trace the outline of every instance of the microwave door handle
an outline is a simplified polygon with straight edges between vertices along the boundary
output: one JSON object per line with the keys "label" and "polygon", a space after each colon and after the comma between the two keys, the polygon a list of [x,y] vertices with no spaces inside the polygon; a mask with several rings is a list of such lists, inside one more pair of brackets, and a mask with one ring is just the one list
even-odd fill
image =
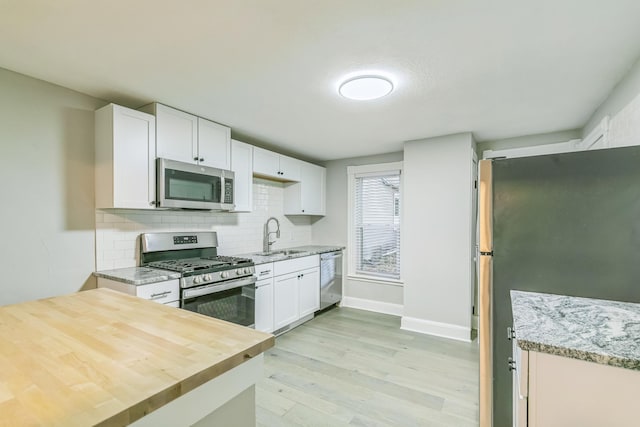
{"label": "microwave door handle", "polygon": [[224,173],[221,174],[221,178],[220,195],[219,202],[222,206],[225,202],[225,180]]}

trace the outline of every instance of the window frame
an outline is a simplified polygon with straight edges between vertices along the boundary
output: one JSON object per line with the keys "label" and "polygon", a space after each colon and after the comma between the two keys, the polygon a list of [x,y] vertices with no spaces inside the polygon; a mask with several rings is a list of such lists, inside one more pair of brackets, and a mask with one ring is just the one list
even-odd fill
{"label": "window frame", "polygon": [[[394,162],[347,167],[348,183],[348,229],[347,250],[348,254],[347,261],[347,271],[348,277],[364,281],[377,282],[381,282],[392,285],[403,286],[403,234],[403,213],[402,202],[404,189],[403,182],[403,162]],[[400,176],[400,193],[399,197],[400,213],[399,217],[400,225],[400,278],[396,279],[356,272],[357,259],[355,219],[356,197],[356,178],[368,175],[374,176],[380,174],[390,173],[393,172],[399,172]]]}

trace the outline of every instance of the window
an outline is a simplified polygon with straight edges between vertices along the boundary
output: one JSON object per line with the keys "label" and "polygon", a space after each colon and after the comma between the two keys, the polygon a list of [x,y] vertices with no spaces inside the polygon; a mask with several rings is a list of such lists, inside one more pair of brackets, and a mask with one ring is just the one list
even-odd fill
{"label": "window", "polygon": [[349,167],[350,191],[349,230],[350,274],[358,276],[369,276],[373,279],[382,280],[400,280],[400,255],[400,233],[401,225],[400,221],[401,197],[401,162],[385,164]]}

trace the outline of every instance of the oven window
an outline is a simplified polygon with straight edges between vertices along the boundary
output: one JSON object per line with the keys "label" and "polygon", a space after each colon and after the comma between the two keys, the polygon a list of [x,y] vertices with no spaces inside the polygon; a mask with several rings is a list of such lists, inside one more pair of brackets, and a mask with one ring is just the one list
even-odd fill
{"label": "oven window", "polygon": [[237,324],[250,327],[254,326],[255,318],[255,286],[251,285],[213,293],[185,300],[182,308],[208,316],[227,321]]}
{"label": "oven window", "polygon": [[202,201],[220,203],[220,198],[222,181],[220,177],[200,174],[171,169],[167,169],[165,175],[165,198],[170,199],[193,201]]}

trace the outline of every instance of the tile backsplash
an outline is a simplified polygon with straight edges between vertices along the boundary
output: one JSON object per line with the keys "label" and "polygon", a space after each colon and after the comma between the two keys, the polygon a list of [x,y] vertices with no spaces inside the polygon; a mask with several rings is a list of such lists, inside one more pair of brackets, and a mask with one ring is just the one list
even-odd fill
{"label": "tile backsplash", "polygon": [[255,178],[253,182],[253,212],[243,213],[189,211],[119,210],[112,209],[104,210],[96,210],[96,270],[137,266],[138,262],[138,236],[143,233],[177,231],[216,231],[218,235],[218,253],[222,255],[231,255],[261,251],[263,242],[263,227],[267,219],[272,216],[280,221],[281,236],[271,248],[279,248],[311,244],[311,219],[307,217],[283,216],[283,199],[284,191],[283,184]]}

